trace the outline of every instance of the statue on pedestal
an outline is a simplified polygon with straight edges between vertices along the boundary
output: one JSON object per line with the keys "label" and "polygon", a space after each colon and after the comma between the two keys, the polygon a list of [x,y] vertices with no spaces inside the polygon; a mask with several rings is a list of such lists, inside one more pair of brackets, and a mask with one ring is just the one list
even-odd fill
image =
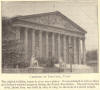
{"label": "statue on pedestal", "polygon": [[36,60],[34,55],[32,55],[30,65],[30,67],[38,67],[39,65],[38,64],[38,60]]}
{"label": "statue on pedestal", "polygon": [[59,63],[59,67],[60,71],[61,71],[65,69],[65,65],[66,65],[61,57],[60,56]]}

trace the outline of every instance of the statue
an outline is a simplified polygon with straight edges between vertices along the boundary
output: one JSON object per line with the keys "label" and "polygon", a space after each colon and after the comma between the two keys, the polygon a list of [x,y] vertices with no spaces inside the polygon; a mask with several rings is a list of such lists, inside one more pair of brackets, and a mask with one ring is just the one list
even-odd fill
{"label": "statue", "polygon": [[38,67],[39,65],[38,64],[38,60],[36,60],[34,55],[32,55],[30,65],[30,67]]}
{"label": "statue", "polygon": [[64,70],[65,66],[65,64],[63,60],[62,59],[61,57],[59,60],[59,65],[60,71]]}

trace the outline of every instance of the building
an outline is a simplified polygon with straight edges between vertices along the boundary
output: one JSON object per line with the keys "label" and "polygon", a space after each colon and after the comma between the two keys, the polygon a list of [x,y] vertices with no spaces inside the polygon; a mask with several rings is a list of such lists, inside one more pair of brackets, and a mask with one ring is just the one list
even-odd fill
{"label": "building", "polygon": [[[65,16],[58,11],[54,11],[56,12],[43,13],[31,15],[24,16],[20,16],[16,17],[17,18],[13,20],[13,26],[15,31],[16,29],[16,39],[20,40],[23,43],[25,51],[25,60],[26,62],[30,62],[32,54],[33,55],[35,55],[35,57],[42,60],[43,59],[51,59],[53,58],[59,61],[59,58],[63,58],[61,59],[64,60],[65,63],[70,64],[68,63],[79,64],[84,64],[86,63],[85,58],[85,37],[86,31],[79,26],[68,18],[68,17]],[[72,61],[70,58],[71,55]],[[69,52],[72,51],[71,53]]]}

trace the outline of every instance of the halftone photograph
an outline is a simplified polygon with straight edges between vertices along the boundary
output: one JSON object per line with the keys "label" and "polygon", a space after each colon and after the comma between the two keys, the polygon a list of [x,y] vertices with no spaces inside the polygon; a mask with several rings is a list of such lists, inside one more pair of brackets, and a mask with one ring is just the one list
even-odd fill
{"label": "halftone photograph", "polygon": [[69,2],[45,1],[8,1],[4,1],[1,3],[2,15],[2,73],[34,73],[32,74],[39,73],[59,73],[57,74],[66,73],[74,73],[72,74],[79,73],[98,73],[99,64],[98,57],[98,28],[97,4],[96,0],[92,3],[86,2],[79,2],[81,3],[73,2],[74,3]]}

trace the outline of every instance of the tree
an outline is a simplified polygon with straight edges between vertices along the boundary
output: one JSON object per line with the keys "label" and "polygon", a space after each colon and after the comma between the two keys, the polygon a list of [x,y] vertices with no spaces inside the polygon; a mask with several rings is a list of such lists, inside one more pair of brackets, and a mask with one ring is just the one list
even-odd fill
{"label": "tree", "polygon": [[24,57],[23,58],[24,55],[24,50],[23,46],[19,41],[15,40],[4,40],[2,46],[2,64],[3,68],[4,66],[8,67],[12,67],[14,68],[17,66],[15,65],[19,65],[22,61],[23,63]]}
{"label": "tree", "polygon": [[91,50],[93,51],[88,51],[86,55],[86,60],[97,60],[97,50]]}
{"label": "tree", "polygon": [[12,20],[6,17],[2,17],[2,67],[6,67],[4,66],[9,67],[16,67],[16,65],[23,66],[20,64],[22,64],[26,65],[22,62],[24,62],[24,50],[23,45],[18,39],[17,41],[15,37],[16,35],[15,36],[16,33],[14,29],[13,31]]}

